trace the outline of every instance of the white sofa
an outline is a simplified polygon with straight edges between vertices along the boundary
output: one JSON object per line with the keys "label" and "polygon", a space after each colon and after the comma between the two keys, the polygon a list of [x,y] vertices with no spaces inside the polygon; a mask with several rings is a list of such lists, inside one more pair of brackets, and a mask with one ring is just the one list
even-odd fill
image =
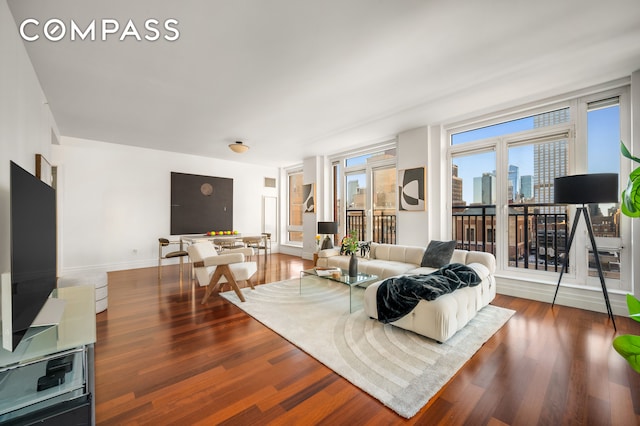
{"label": "white sofa", "polygon": [[[440,342],[446,341],[469,322],[481,308],[487,305],[496,297],[496,287],[494,275],[496,266],[495,256],[488,253],[455,249],[450,263],[460,263],[470,266],[479,274],[482,280],[479,286],[462,288],[431,301],[422,300],[409,314],[390,324],[404,329],[412,331]],[[437,269],[420,266],[426,247],[419,247],[371,243],[371,248],[368,258],[359,258],[358,271],[379,276],[381,280],[371,284],[366,288],[364,298],[364,309],[366,314],[372,318],[378,319],[376,297],[377,288],[384,279],[398,275],[429,274]],[[339,267],[348,270],[349,256],[340,255],[338,248],[319,251],[317,265],[323,267]]]}

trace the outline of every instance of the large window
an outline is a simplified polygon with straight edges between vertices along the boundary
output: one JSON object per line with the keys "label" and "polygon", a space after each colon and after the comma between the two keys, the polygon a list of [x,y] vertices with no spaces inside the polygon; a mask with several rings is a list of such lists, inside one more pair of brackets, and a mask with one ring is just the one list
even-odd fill
{"label": "large window", "polygon": [[[551,270],[557,271],[565,249],[566,207],[553,205],[554,192],[553,188],[554,178],[567,174],[568,160],[569,108],[563,108],[454,134],[451,139],[452,145],[457,145],[452,151],[452,230],[460,248],[491,252],[501,257],[503,267]],[[498,233],[495,229],[504,229],[505,233]],[[497,163],[497,156],[503,159]],[[501,210],[495,206],[505,206]]]}
{"label": "large window", "polygon": [[303,238],[303,192],[302,188],[303,184],[303,175],[302,171],[294,171],[288,173],[288,198],[289,202],[288,209],[287,240],[289,242],[302,244]]}
{"label": "large window", "polygon": [[396,243],[396,208],[397,190],[396,186],[397,173],[395,165],[396,159],[396,152],[395,147],[390,147],[377,150],[367,153],[344,158],[344,172],[342,176],[344,184],[345,204],[342,214],[346,219],[342,229],[344,234],[355,232],[358,238],[363,241],[371,241],[383,243]]}
{"label": "large window", "polygon": [[[544,274],[557,274],[565,258],[569,256],[570,273],[576,284],[599,286],[595,279],[594,258],[583,231],[572,246],[572,253],[566,253],[566,241],[575,206],[554,205],[554,179],[561,176],[585,173],[621,173],[619,147],[622,125],[621,100],[627,89],[618,89],[610,92],[569,101],[563,106],[511,119],[450,131],[451,185],[451,233],[460,248],[493,252],[502,271],[525,271]],[[624,233],[625,219],[620,216],[619,203],[588,206],[609,288],[620,288],[619,280],[624,271]]]}
{"label": "large window", "polygon": [[[613,173],[620,174],[619,148],[620,134],[620,112],[619,97],[606,99],[587,103],[587,173]],[[620,279],[621,265],[621,250],[622,244],[620,232],[620,223],[621,215],[619,202],[609,204],[593,204],[589,206],[589,210],[595,236],[598,237],[599,255],[605,277],[612,279]],[[597,273],[593,252],[590,250],[588,254],[589,276],[596,277]]]}
{"label": "large window", "polygon": [[496,152],[492,149],[488,151],[466,152],[455,155],[452,159],[452,212],[454,237],[457,241],[458,248],[477,251],[486,251],[495,253],[494,237],[495,233],[496,173]]}
{"label": "large window", "polygon": [[508,178],[506,183],[507,201],[509,206],[507,218],[508,222],[508,266],[513,267],[559,271],[566,252],[567,210],[566,206],[554,206],[554,178],[567,175],[568,165],[568,139],[566,134],[557,134],[520,141],[508,145]]}

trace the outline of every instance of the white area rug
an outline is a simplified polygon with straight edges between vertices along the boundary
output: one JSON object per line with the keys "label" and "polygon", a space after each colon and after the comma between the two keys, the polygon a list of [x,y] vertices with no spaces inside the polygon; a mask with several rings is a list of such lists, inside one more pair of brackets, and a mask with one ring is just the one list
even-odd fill
{"label": "white area rug", "polygon": [[[370,319],[361,308],[349,314],[349,288],[345,285],[314,277],[303,280],[302,294],[299,294],[299,279],[256,286],[255,290],[242,289],[247,302],[242,303],[232,291],[220,294],[225,298],[268,327],[361,389],[374,397],[403,417],[409,418],[416,414],[453,376],[493,334],[505,324],[515,311],[490,305],[482,309],[471,322],[445,343],[439,344],[428,338]],[[354,299],[361,300],[364,289],[355,289]]]}

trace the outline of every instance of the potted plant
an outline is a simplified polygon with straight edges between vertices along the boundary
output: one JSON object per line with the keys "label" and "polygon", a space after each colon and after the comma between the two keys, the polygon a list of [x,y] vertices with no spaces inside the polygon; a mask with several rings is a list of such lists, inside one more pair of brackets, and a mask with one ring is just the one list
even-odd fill
{"label": "potted plant", "polygon": [[[622,192],[621,197],[621,212],[630,217],[640,217],[640,167],[637,167],[629,176],[627,186]],[[626,359],[629,364],[636,372],[640,373],[640,336],[634,335],[620,335],[614,339],[612,344],[614,348],[620,355]],[[640,301],[630,294],[627,294],[627,305],[631,318],[640,322]],[[633,161],[640,163],[640,159],[632,155],[621,140],[621,151],[623,156]]]}
{"label": "potted plant", "polygon": [[[629,364],[636,372],[640,373],[640,336],[634,335],[620,335],[615,338],[612,344],[614,348],[622,357],[626,359]],[[630,294],[627,294],[627,301],[630,317],[640,323],[640,301]]]}
{"label": "potted plant", "polygon": [[[629,176],[627,186],[622,192],[621,197],[621,209],[622,213],[630,217],[640,217],[640,167],[637,167]],[[621,151],[623,156],[633,161],[640,163],[640,159],[631,155],[622,141],[621,142]]]}

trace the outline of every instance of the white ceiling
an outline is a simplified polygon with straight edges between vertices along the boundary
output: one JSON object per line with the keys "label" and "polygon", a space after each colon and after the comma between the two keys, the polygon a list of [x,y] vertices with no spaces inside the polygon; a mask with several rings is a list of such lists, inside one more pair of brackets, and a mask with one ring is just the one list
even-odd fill
{"label": "white ceiling", "polygon": [[[60,18],[69,28],[71,19],[84,29],[91,20],[116,19],[123,27],[131,18],[143,37],[145,19],[178,19],[179,40],[137,41],[132,36],[121,42],[118,34],[109,36],[107,41],[49,41],[44,38],[25,44],[62,135],[268,165],[286,166],[309,156],[340,152],[352,147],[390,139],[400,131],[480,113],[628,76],[640,67],[640,0],[487,0],[483,1],[379,0],[101,0],[7,0],[18,27],[25,18],[37,18],[42,25],[51,18]],[[239,139],[252,147],[248,154],[233,154],[226,145]],[[33,25],[29,32],[39,33]]]}

